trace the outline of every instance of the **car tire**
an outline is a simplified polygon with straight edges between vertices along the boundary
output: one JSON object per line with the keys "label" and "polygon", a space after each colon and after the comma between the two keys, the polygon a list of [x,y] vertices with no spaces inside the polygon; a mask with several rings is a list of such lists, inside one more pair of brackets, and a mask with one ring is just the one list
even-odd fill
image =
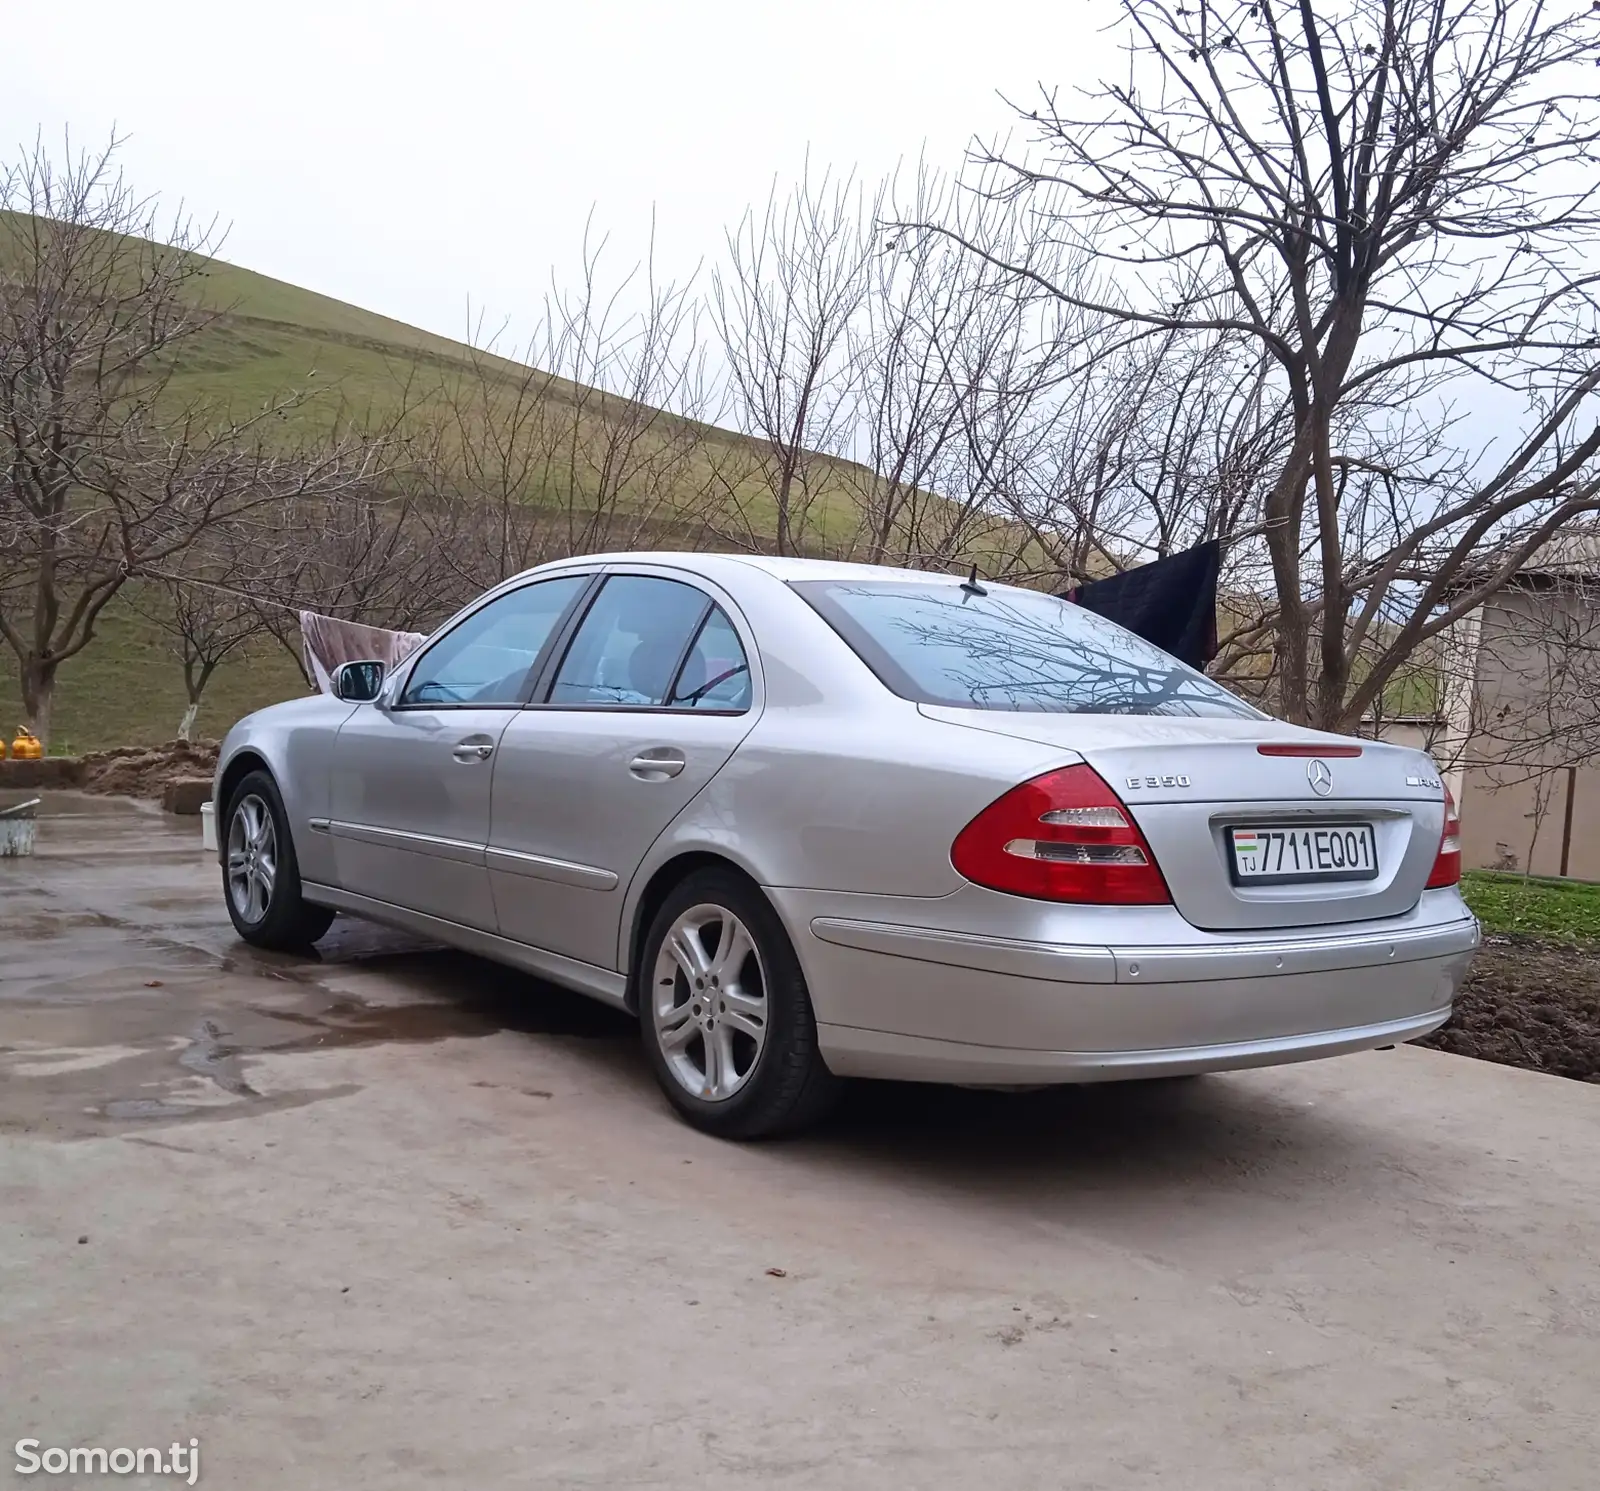
{"label": "car tire", "polygon": [[276,784],[268,773],[259,769],[246,774],[230,792],[220,832],[224,900],[238,936],[254,946],[277,951],[306,951],[327,932],[336,913],[305,901],[288,820]]}
{"label": "car tire", "polygon": [[844,1084],[828,1070],[819,1053],[815,1019],[803,972],[780,918],[760,891],[737,872],[712,868],[693,873],[669,893],[653,919],[641,945],[634,977],[642,1039],[653,1072],[672,1106],[694,1127],[723,1139],[748,1140],[795,1132],[820,1120],[836,1101]]}

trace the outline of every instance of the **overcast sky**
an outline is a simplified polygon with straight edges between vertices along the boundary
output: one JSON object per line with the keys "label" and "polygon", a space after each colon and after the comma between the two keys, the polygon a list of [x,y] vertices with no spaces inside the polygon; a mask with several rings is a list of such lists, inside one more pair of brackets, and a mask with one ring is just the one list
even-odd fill
{"label": "overcast sky", "polygon": [[247,7],[232,0],[75,0],[7,7],[0,138],[8,158],[40,128],[55,143],[66,125],[86,145],[125,132],[124,168],[135,183],[229,227],[223,258],[452,336],[465,332],[467,300],[524,325],[554,266],[570,276],[590,208],[617,245],[617,264],[638,256],[654,208],[661,256],[676,272],[717,251],[724,226],[805,161],[879,175],[919,155],[954,166],[970,136],[1005,130],[1010,116],[996,94],[1027,95],[1040,82],[1088,81],[1112,56],[1110,0],[810,0],[780,5],[758,0],[583,0],[561,3],[280,0]]}

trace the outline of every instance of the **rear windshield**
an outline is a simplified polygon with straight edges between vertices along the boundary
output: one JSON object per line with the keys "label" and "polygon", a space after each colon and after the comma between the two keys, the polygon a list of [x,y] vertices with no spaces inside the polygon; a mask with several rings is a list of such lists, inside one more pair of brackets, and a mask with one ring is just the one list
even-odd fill
{"label": "rear windshield", "polygon": [[1046,594],[996,584],[984,596],[944,583],[805,581],[792,586],[831,624],[892,692],[919,703],[994,710],[1063,713],[1263,718],[1256,710],[1172,656],[1093,612]]}

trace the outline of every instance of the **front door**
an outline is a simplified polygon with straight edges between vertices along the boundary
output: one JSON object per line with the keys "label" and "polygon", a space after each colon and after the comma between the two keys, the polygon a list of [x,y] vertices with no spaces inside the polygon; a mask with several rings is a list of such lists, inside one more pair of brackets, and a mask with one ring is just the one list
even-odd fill
{"label": "front door", "polygon": [[428,646],[382,703],[359,707],[340,730],[334,749],[329,825],[341,887],[385,903],[481,930],[493,931],[495,919],[485,860],[497,750],[508,721],[516,716],[563,615],[588,584],[588,576],[562,576],[501,592],[465,616]]}
{"label": "front door", "polygon": [[696,585],[654,575],[613,574],[595,597],[541,697],[514,717],[501,738],[493,787],[493,820],[487,858],[502,935],[599,967],[616,970],[623,898],[634,872],[657,837],[727,761],[756,720],[756,691],[745,644],[727,612]]}

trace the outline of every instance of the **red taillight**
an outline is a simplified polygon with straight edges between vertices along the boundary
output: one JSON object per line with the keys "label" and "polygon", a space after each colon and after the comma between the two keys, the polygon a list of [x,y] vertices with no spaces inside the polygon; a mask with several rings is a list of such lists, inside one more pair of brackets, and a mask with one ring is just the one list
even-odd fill
{"label": "red taillight", "polygon": [[1434,865],[1427,882],[1427,888],[1439,888],[1459,884],[1461,873],[1460,818],[1452,795],[1447,784],[1444,789],[1445,820],[1439,848]]}
{"label": "red taillight", "polygon": [[1090,766],[1080,765],[1055,770],[1016,787],[983,810],[962,830],[951,850],[952,863],[964,877],[987,888],[1023,896],[1065,902],[1126,905],[1170,903],[1169,891],[1146,841],[1111,788]]}
{"label": "red taillight", "polygon": [[1273,757],[1343,759],[1361,757],[1364,749],[1358,745],[1327,745],[1292,743],[1259,744],[1257,748],[1259,755]]}

